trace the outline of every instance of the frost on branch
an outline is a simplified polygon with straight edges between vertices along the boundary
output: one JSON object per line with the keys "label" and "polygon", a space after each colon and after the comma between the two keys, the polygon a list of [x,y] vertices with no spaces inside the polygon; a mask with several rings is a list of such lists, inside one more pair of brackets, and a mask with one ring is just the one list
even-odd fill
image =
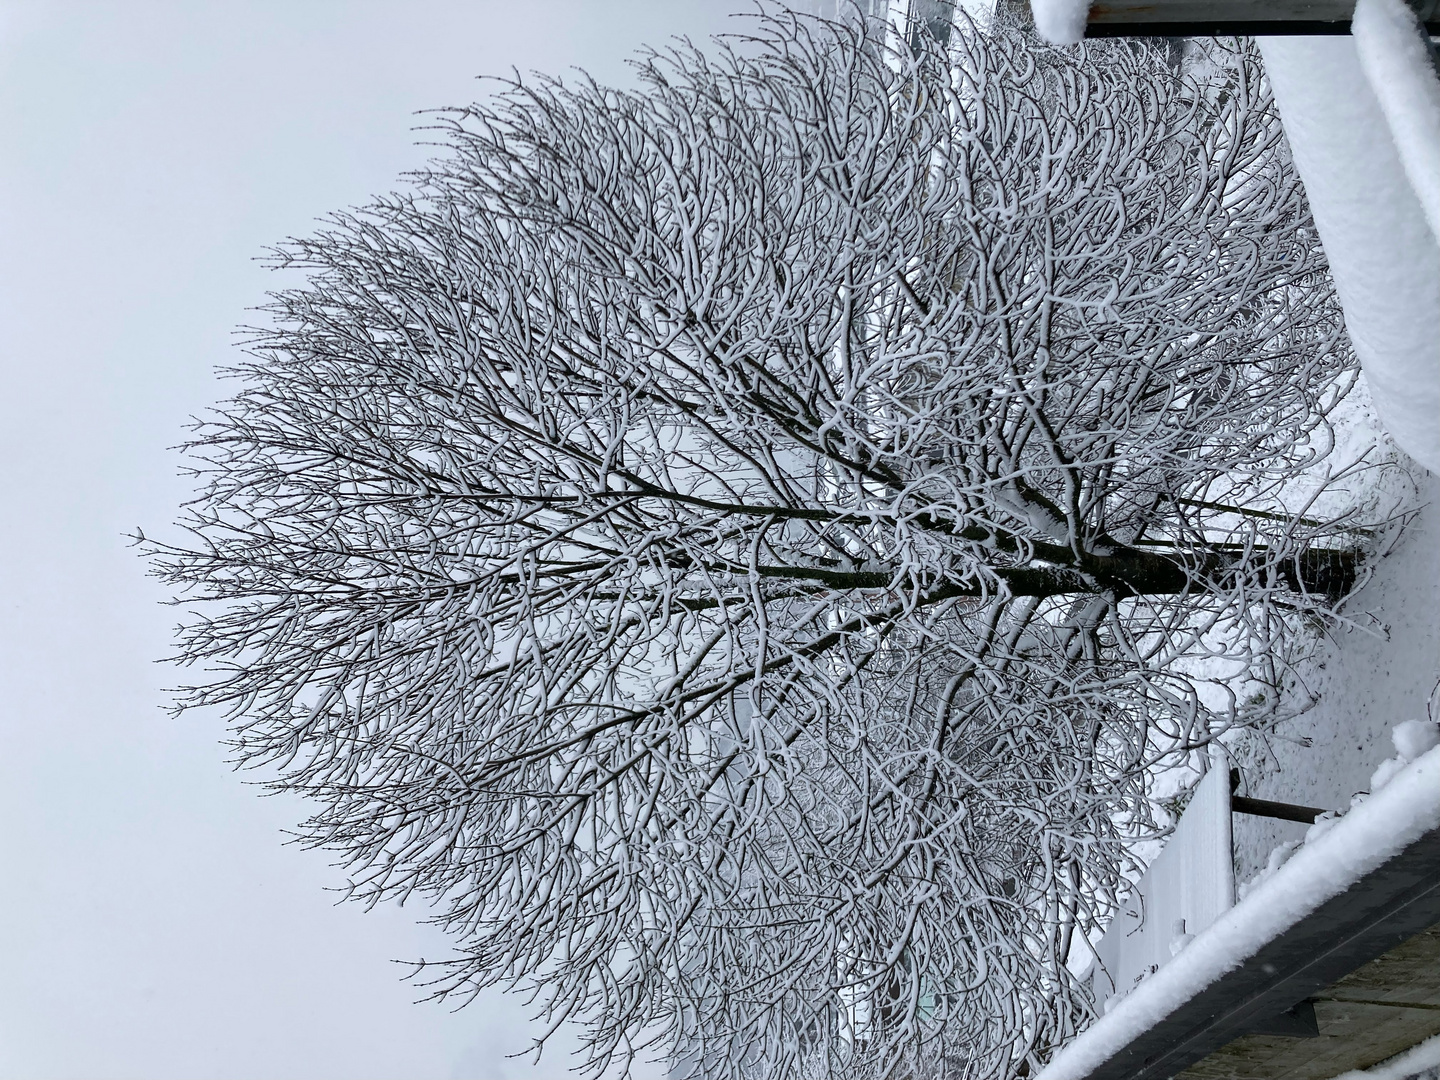
{"label": "frost on branch", "polygon": [[1212,653],[1279,691],[1295,620],[1325,618],[1357,580],[1356,521],[1285,502],[1292,478],[1322,469],[1331,409],[1354,370],[1315,236],[1253,53],[1215,48],[1204,80],[1179,76],[1139,44],[1052,50],[1014,32],[960,31],[948,55],[887,56],[871,27],[767,18],[741,46],[649,56],[639,92],[545,82],[505,84],[488,103],[442,115],[445,155],[409,189],[284,247],[276,262],[309,273],[306,285],[276,294],[233,399],[199,428],[189,448],[206,487],[191,507],[189,546],[152,546],[164,577],[203,606],[182,631],[180,657],[213,671],[183,701],[231,710],[238,757],[319,803],[302,835],[341,855],[360,901],[423,896],[458,949],[419,977],[457,1001],[488,985],[531,987],[551,1022],[583,1021],[596,1070],[653,1051],[712,1076],[913,1075],[1009,1076],[1035,1067],[1090,1014],[1066,963],[1074,940],[1108,916],[1132,840],[1154,832],[1145,771],[1232,728],[1271,720],[1275,705],[1206,706],[1183,665]]}

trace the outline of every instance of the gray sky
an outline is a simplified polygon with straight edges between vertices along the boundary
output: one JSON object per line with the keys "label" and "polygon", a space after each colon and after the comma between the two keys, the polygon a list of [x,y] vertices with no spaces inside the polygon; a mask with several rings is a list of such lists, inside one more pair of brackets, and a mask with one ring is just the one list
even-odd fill
{"label": "gray sky", "polygon": [[123,536],[137,526],[160,533],[190,489],[172,452],[186,419],[224,394],[211,369],[236,358],[231,331],[276,280],[250,261],[269,243],[308,230],[318,216],[393,188],[398,173],[423,162],[412,111],[473,100],[476,74],[583,66],[605,82],[628,79],[622,60],[639,42],[716,32],[745,0],[233,1],[0,2],[0,553],[0,1078],[455,1078],[562,1077],[571,1063],[557,1044],[537,1069],[504,1057],[529,1042],[523,1007],[496,994],[459,1013],[424,1004],[391,960],[444,954],[444,940],[415,922],[424,909],[361,911],[324,891],[343,880],[324,854],[282,846],[280,830],[302,816],[297,802],[262,798],[224,765],[218,717],[164,715],[162,688],[181,676],[161,665],[176,617]]}

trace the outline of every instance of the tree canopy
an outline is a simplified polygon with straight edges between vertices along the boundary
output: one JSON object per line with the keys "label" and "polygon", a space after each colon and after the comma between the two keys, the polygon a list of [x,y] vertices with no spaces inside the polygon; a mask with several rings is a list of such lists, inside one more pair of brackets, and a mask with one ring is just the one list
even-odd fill
{"label": "tree canopy", "polygon": [[[189,543],[150,545],[162,576],[200,606],[182,629],[180,659],[213,669],[182,701],[232,712],[237,756],[319,803],[302,836],[341,855],[356,899],[426,897],[458,951],[420,974],[442,996],[498,985],[534,988],[548,1018],[584,1021],[596,1069],[652,1048],[708,1075],[1024,1075],[1089,1016],[1075,944],[1109,914],[1134,839],[1158,828],[1146,776],[1230,728],[1273,720],[1295,621],[1329,613],[1356,582],[1355,524],[1286,504],[1285,490],[1325,454],[1328,414],[1355,371],[1325,266],[1256,56],[1247,45],[1199,47],[1182,72],[1143,42],[1048,48],[1015,30],[962,27],[947,46],[893,51],[875,24],[767,15],[736,41],[644,56],[636,91],[534,79],[500,84],[488,102],[437,116],[444,153],[409,186],[278,250],[275,265],[305,271],[305,284],[275,294],[232,399],[199,425],[188,448],[205,487],[188,511]],[[1225,656],[1259,693],[1218,706],[1199,692],[1190,659]]]}

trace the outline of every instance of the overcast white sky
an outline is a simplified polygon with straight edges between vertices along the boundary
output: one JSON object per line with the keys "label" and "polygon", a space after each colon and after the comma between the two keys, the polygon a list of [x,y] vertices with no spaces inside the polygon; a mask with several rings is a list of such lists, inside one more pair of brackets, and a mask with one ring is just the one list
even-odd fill
{"label": "overcast white sky", "polygon": [[161,689],[179,676],[152,661],[166,653],[175,616],[123,537],[137,526],[160,532],[189,490],[172,452],[186,418],[222,396],[211,369],[235,359],[231,332],[274,280],[250,261],[269,243],[308,230],[318,216],[388,190],[427,153],[414,145],[414,110],[472,101],[476,74],[583,66],[605,82],[628,79],[622,61],[637,44],[679,33],[708,36],[745,0],[389,0],[227,0],[0,1],[0,596],[0,1078],[227,1078],[562,1078],[571,1063],[557,1044],[537,1069],[504,1056],[528,1045],[524,1008],[497,994],[459,1013],[420,1004],[392,960],[443,954],[445,941],[415,923],[422,911],[332,907],[340,876],[324,854],[282,846],[280,830],[302,815],[297,803],[259,797],[223,764],[218,717],[168,718]]}

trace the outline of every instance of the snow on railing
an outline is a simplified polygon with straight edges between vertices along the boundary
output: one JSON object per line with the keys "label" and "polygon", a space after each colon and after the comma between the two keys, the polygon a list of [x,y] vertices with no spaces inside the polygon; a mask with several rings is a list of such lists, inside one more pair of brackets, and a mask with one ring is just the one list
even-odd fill
{"label": "snow on railing", "polygon": [[1402,0],[1358,0],[1352,22],[1352,31],[1360,63],[1387,121],[1404,170],[1428,220],[1434,236],[1440,240],[1440,81],[1436,72],[1434,54],[1416,13]]}
{"label": "snow on railing", "polygon": [[[1370,386],[1377,413],[1398,446],[1427,469],[1440,472],[1440,193],[1440,83],[1432,50],[1417,14],[1402,0],[1358,0],[1352,20],[1353,35],[1260,37],[1262,54],[1344,309],[1348,329]],[[1090,0],[1030,0],[1039,35],[1056,44],[1078,43],[1086,31]],[[1256,3],[1254,18],[1266,19],[1267,7]]]}
{"label": "snow on railing", "polygon": [[1353,1070],[1339,1075],[1333,1080],[1406,1080],[1440,1065],[1440,1034],[1422,1042],[1404,1052],[1382,1062],[1367,1070]]}
{"label": "snow on railing", "polygon": [[[1379,417],[1399,447],[1425,467],[1440,472],[1440,249],[1397,149],[1397,138],[1362,66],[1355,39],[1346,36],[1261,38],[1259,45],[1344,311],[1348,331],[1364,370]],[[1434,72],[1422,73],[1433,82]]]}

